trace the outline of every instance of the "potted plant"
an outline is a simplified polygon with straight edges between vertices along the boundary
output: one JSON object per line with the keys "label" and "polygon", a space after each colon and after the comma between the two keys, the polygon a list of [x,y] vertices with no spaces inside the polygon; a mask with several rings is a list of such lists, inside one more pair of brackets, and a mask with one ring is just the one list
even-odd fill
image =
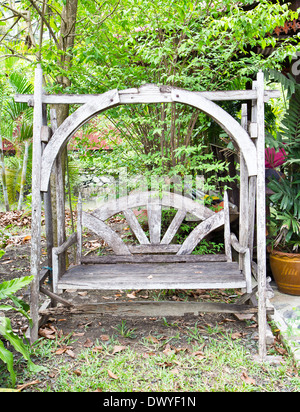
{"label": "potted plant", "polygon": [[277,134],[279,145],[284,146],[287,154],[283,169],[283,175],[279,178],[271,180],[268,186],[272,193],[269,197],[269,202],[270,212],[268,230],[268,250],[270,254],[270,263],[273,276],[279,290],[284,293],[295,295],[300,295],[300,121],[300,88],[297,84],[295,92],[289,103],[289,108],[282,122],[281,133]]}

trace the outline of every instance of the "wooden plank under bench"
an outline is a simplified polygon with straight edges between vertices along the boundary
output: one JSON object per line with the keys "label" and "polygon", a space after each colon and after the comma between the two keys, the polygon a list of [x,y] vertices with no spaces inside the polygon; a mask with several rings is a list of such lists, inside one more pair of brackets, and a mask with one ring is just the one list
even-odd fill
{"label": "wooden plank under bench", "polygon": [[64,275],[58,280],[58,289],[100,289],[105,290],[128,289],[211,289],[243,288],[246,287],[246,280],[240,270],[237,262],[202,262],[200,263],[161,263],[157,264],[149,263],[135,263],[99,264],[75,266],[68,269]]}

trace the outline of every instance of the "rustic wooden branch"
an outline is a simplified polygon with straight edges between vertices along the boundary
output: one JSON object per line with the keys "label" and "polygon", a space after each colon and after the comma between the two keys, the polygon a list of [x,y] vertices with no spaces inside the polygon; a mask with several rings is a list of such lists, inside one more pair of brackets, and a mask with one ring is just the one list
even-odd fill
{"label": "rustic wooden branch", "polygon": [[77,242],[77,234],[75,231],[74,233],[70,235],[70,236],[64,243],[57,247],[53,248],[54,253],[57,255],[59,255],[64,252],[71,246]]}
{"label": "rustic wooden branch", "polygon": [[51,298],[51,299],[63,304],[64,305],[68,307],[74,307],[74,304],[73,304],[65,299],[64,299],[60,296],[42,287],[40,287],[40,291],[44,294]]}

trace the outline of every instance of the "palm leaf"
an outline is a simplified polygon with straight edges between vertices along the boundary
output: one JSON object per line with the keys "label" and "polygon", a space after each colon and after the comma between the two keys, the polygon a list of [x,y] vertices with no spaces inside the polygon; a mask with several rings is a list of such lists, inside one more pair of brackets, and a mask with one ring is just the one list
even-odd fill
{"label": "palm leaf", "polygon": [[11,297],[15,292],[26,286],[32,281],[33,277],[31,276],[24,276],[26,277],[16,278],[9,281],[5,281],[0,284],[0,299],[3,299]]}

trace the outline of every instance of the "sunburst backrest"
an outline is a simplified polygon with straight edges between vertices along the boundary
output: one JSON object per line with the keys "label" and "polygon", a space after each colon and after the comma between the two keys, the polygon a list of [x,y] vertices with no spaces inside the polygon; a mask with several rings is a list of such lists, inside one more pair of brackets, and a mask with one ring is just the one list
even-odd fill
{"label": "sunburst backrest", "polygon": [[[78,203],[78,235],[79,241],[78,248],[81,249],[81,235],[82,227],[85,227],[92,231],[104,240],[113,250],[116,255],[130,255],[133,253],[175,253],[179,255],[191,254],[201,239],[214,230],[224,225],[225,229],[225,253],[231,261],[230,253],[231,249],[227,239],[230,239],[229,214],[228,199],[226,191],[224,197],[224,209],[216,213],[205,206],[187,197],[172,193],[162,193],[150,191],[146,192],[133,193],[128,196],[107,202],[97,209],[90,213],[83,212],[81,209],[81,202]],[[118,213],[122,213],[126,219],[127,222],[140,244],[137,246],[127,246],[122,239],[105,221]],[[192,231],[181,245],[170,244],[181,225],[188,212],[202,221]],[[172,221],[163,236],[161,236],[162,207],[169,207],[178,209]],[[149,240],[133,211],[141,207],[146,208],[148,218]]]}

